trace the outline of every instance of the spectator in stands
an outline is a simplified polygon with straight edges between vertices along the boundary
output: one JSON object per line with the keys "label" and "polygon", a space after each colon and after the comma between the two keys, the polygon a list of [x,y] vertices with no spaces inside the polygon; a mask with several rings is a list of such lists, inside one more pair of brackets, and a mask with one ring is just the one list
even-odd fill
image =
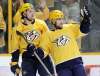
{"label": "spectator in stands", "polygon": [[3,17],[3,11],[1,5],[0,6],[0,52],[5,52],[4,48],[5,46],[4,33],[6,29],[6,25]]}
{"label": "spectator in stands", "polygon": [[60,0],[62,3],[62,11],[64,12],[65,16],[66,22],[69,20],[73,20],[79,22],[80,22],[80,9],[79,2],[76,0]]}
{"label": "spectator in stands", "polygon": [[54,6],[55,5],[54,9],[62,10],[65,15],[66,22],[71,21],[69,20],[73,20],[79,22],[80,22],[80,8],[78,0],[55,0]]}
{"label": "spectator in stands", "polygon": [[83,0],[88,4],[84,4],[87,5],[91,13],[92,24],[91,25],[91,30],[89,34],[85,37],[84,38],[82,41],[82,48],[83,52],[100,52],[100,8],[99,10],[100,6],[100,0]]}

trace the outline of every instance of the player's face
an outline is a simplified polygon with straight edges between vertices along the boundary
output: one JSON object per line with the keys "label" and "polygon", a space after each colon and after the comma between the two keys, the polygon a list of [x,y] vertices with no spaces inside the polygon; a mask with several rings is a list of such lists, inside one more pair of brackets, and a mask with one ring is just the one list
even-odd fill
{"label": "player's face", "polygon": [[26,15],[29,20],[33,20],[34,18],[35,10],[31,8],[26,11]]}
{"label": "player's face", "polygon": [[63,18],[60,18],[56,20],[56,27],[59,28],[63,28],[63,23],[64,25],[65,21]]}

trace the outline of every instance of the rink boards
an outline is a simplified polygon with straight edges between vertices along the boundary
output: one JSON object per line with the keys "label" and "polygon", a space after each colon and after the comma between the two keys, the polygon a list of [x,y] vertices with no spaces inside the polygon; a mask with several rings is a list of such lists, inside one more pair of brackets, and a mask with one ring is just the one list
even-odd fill
{"label": "rink boards", "polygon": [[[11,56],[10,55],[0,55],[0,76],[15,76],[11,72],[9,68],[9,62],[10,62]],[[86,66],[86,65],[100,65],[100,55],[84,55],[82,57],[84,62],[84,66]],[[100,67],[97,70],[100,71]],[[100,75],[94,75],[94,76],[100,76]],[[20,58],[20,63],[21,63],[21,58]],[[97,74],[97,71],[96,71],[96,74]],[[93,74],[91,76],[93,76]],[[95,71],[94,71],[95,74]],[[96,70],[96,69],[95,69]],[[99,74],[100,74],[100,73]],[[38,75],[37,75],[38,76]]]}

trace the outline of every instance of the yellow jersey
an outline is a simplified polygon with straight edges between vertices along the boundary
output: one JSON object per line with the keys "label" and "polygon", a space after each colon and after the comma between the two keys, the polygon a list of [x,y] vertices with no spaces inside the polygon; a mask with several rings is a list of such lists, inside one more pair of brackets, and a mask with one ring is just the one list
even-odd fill
{"label": "yellow jersey", "polygon": [[42,36],[42,39],[39,46],[40,47],[44,50],[45,55],[50,54],[51,54],[51,57],[52,55],[54,61],[56,65],[64,62],[81,56],[80,55],[79,47],[78,47],[76,39],[81,35],[80,28],[78,27],[81,27],[77,24],[64,24],[62,29],[58,29],[54,31],[49,31]]}
{"label": "yellow jersey", "polygon": [[[26,25],[25,25],[20,22],[19,22],[18,26],[16,26],[13,28],[11,40],[11,49],[10,53],[11,53],[17,50],[18,49],[20,49],[20,52],[24,52],[25,51],[28,44],[27,41],[32,43],[36,46],[38,47],[41,39],[42,34],[49,30],[45,22],[41,20],[37,19],[36,18],[34,24]],[[23,35],[19,35],[18,33],[19,32]]]}

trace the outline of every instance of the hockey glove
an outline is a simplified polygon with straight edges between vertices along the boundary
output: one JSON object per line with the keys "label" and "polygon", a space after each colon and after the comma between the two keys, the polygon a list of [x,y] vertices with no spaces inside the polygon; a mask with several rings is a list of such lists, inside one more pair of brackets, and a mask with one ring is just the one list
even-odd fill
{"label": "hockey glove", "polygon": [[89,20],[91,16],[90,11],[89,11],[87,6],[84,6],[83,10],[82,8],[81,11],[81,17],[83,17],[83,20]]}
{"label": "hockey glove", "polygon": [[11,72],[15,74],[19,74],[20,72],[20,68],[17,62],[12,62],[10,63],[11,67],[10,65]]}
{"label": "hockey glove", "polygon": [[27,48],[27,52],[32,53],[33,54],[36,48],[34,44],[28,44]]}
{"label": "hockey glove", "polygon": [[81,14],[82,20],[80,26],[81,24],[80,29],[82,33],[88,33],[90,30],[91,20],[90,16],[91,18],[91,15],[86,5],[84,8],[84,9],[81,10]]}

